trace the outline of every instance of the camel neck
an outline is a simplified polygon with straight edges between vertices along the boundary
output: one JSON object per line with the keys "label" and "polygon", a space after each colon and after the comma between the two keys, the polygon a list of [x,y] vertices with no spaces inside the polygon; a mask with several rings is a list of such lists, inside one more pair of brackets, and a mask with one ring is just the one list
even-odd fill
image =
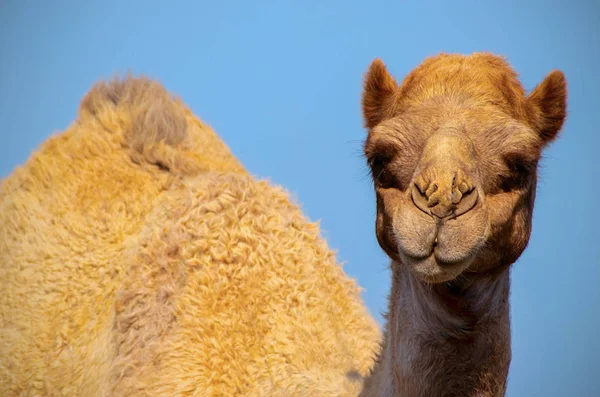
{"label": "camel neck", "polygon": [[463,277],[459,282],[437,285],[428,285],[416,279],[400,264],[394,263],[393,279],[387,328],[387,338],[383,361],[388,363],[392,394],[408,397],[435,396],[488,397],[504,396],[505,382],[510,362],[509,271],[492,276]]}

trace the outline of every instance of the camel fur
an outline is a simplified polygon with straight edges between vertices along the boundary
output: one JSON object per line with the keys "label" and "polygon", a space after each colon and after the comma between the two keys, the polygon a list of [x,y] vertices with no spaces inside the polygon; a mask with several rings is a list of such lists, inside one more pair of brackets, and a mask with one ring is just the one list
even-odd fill
{"label": "camel fur", "polygon": [[0,396],[272,396],[357,395],[375,360],[381,333],[361,301],[356,283],[347,277],[320,235],[318,224],[309,222],[283,189],[251,177],[214,131],[154,80],[130,77],[96,84],[82,101],[76,121],[64,132],[49,138],[27,161],[0,184]]}

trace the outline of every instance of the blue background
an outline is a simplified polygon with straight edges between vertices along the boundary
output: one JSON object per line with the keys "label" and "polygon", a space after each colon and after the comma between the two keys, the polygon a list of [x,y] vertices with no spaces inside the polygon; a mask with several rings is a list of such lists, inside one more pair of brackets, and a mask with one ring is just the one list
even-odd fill
{"label": "blue background", "polygon": [[283,185],[297,196],[309,218],[322,221],[323,233],[345,264],[345,270],[365,288],[364,299],[380,322],[389,286],[388,261],[377,245],[374,233],[375,199],[361,152],[361,143],[365,136],[359,106],[363,74],[374,57],[382,57],[398,81],[425,58],[441,51],[467,53],[484,50],[506,55],[530,90],[555,68],[565,71],[569,85],[569,117],[560,139],[547,150],[542,165],[530,246],[513,268],[512,303],[513,356],[507,396],[600,396],[600,246],[598,242],[600,184],[599,139],[600,3],[592,1],[533,2],[351,1],[274,1],[168,2],[150,1],[54,2],[0,1],[0,176],[6,176],[52,133],[62,130],[74,120],[81,98],[97,80],[130,70],[159,80],[172,92],[182,97],[197,115],[213,126],[252,173]]}

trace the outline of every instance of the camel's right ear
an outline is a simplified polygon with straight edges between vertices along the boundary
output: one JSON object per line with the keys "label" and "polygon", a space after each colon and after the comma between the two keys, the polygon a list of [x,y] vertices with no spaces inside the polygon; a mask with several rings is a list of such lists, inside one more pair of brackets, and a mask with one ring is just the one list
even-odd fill
{"label": "camel's right ear", "polygon": [[362,109],[366,127],[370,129],[372,128],[387,118],[393,117],[396,99],[398,91],[398,86],[395,80],[388,72],[383,62],[379,59],[375,59],[370,66],[369,70],[366,75],[362,100]]}

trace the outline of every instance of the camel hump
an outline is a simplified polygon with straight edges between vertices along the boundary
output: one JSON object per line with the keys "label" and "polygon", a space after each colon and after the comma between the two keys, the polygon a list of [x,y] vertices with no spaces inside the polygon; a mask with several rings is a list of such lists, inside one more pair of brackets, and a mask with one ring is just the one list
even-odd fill
{"label": "camel hump", "polygon": [[98,81],[82,99],[79,110],[78,120],[80,124],[87,125],[82,130],[92,135],[101,130],[104,136],[97,138],[111,140],[117,148],[126,150],[134,163],[144,166],[149,164],[176,175],[185,176],[195,175],[201,172],[220,171],[246,173],[244,168],[220,137],[214,132],[210,126],[195,116],[179,97],[174,96],[165,89],[161,83],[143,76],[137,78],[129,74],[122,78],[116,77],[109,81]]}
{"label": "camel hump", "polygon": [[150,163],[178,173],[176,167],[185,174],[194,173],[198,165],[184,158],[184,153],[189,147],[189,128],[185,107],[179,99],[175,98],[157,81],[144,77],[135,77],[130,74],[122,78],[116,77],[109,81],[100,81],[93,86],[81,101],[79,112],[80,121],[91,120],[99,122],[103,130],[121,137],[123,147],[128,148],[131,158],[137,163]]}

